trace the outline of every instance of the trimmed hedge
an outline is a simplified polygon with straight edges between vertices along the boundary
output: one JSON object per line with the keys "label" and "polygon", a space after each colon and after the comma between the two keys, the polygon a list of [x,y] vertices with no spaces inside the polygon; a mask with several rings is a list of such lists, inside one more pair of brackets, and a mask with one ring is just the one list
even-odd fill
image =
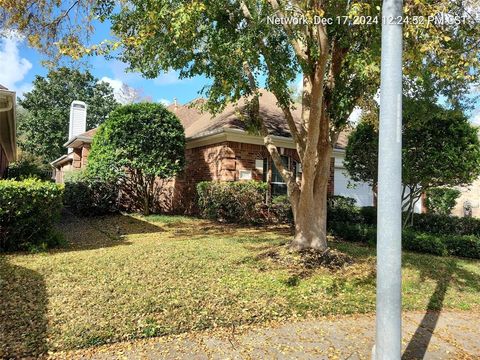
{"label": "trimmed hedge", "polygon": [[267,188],[267,184],[263,182],[252,181],[240,182],[214,182],[206,181],[197,184],[197,203],[200,215],[203,217],[228,222],[250,224],[257,224],[265,222],[268,217],[268,210],[265,201]]}
{"label": "trimmed hedge", "polygon": [[82,171],[77,174],[72,174],[65,180],[65,191],[64,200],[65,206],[69,208],[74,214],[81,216],[95,216],[119,212],[118,199],[119,190],[117,186],[101,181],[89,178]]}
{"label": "trimmed hedge", "polygon": [[415,214],[412,226],[414,230],[445,235],[447,234],[458,235],[471,235],[480,236],[480,219],[468,217],[459,217],[429,213],[423,214]]}
{"label": "trimmed hedge", "polygon": [[[431,234],[415,231],[411,229],[405,229],[402,233],[402,245],[403,249],[422,253],[427,253],[442,256],[450,255],[480,259],[480,238],[470,235],[445,235]],[[353,242],[361,242],[370,245],[376,245],[376,228],[370,225],[345,223],[341,222],[335,222],[330,224],[330,232],[334,235],[346,241]]]}
{"label": "trimmed hedge", "polygon": [[43,182],[37,179],[27,179],[22,181],[6,180],[0,180],[0,250],[4,251],[19,250],[27,250],[37,248],[45,248],[57,245],[61,242],[61,237],[54,231],[54,224],[59,218],[62,206],[63,187],[50,182]]}

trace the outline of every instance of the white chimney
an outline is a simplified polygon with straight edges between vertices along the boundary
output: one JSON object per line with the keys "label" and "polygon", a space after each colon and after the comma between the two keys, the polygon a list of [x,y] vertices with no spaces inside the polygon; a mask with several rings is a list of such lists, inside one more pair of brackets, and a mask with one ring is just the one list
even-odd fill
{"label": "white chimney", "polygon": [[[86,130],[86,122],[87,106],[85,102],[75,100],[71,104],[70,111],[69,134],[68,138],[69,140],[76,136],[85,132]],[[69,147],[68,152],[71,153],[73,149]]]}

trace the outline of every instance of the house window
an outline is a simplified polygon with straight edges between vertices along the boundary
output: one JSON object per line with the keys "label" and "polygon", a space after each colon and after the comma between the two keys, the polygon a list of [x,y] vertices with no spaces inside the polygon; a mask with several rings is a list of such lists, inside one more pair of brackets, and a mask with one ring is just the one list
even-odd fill
{"label": "house window", "polygon": [[[280,173],[272,161],[272,176],[271,183],[272,193],[272,197],[283,195],[287,195],[287,186],[285,182]],[[286,156],[281,156],[282,162],[286,169],[290,169],[290,158]]]}
{"label": "house window", "polygon": [[260,174],[263,174],[264,172],[264,164],[266,160],[264,159],[259,159],[255,160],[255,167],[256,171]]}
{"label": "house window", "polygon": [[252,171],[250,170],[239,170],[239,180],[252,180]]}

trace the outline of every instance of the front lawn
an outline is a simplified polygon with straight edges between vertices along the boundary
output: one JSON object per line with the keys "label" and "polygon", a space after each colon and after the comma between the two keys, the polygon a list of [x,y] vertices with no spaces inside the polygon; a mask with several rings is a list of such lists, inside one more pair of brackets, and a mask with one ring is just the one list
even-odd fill
{"label": "front lawn", "polygon": [[[332,242],[331,246],[353,256],[356,264],[335,272],[324,269],[306,271],[279,263],[264,255],[272,248],[289,240],[287,229],[242,228],[182,217],[154,216],[144,218],[118,215],[103,218],[81,219],[67,217],[61,226],[69,243],[67,248],[47,253],[9,255],[0,257],[0,357],[30,355],[47,350],[64,350],[135,338],[157,336],[218,327],[232,328],[237,325],[330,314],[373,312],[375,307],[375,292],[374,249],[350,243]],[[480,261],[405,253],[403,278],[404,310],[416,310],[448,308],[480,311]]]}

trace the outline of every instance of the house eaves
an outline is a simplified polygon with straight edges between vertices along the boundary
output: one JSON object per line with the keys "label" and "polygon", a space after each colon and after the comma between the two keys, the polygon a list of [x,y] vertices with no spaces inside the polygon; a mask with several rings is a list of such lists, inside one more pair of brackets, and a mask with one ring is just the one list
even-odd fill
{"label": "house eaves", "polygon": [[[221,128],[207,133],[203,133],[186,138],[186,148],[189,149],[205,146],[228,141],[235,142],[258,145],[264,145],[264,141],[263,136],[251,134],[241,129],[227,128]],[[292,149],[296,149],[295,143],[291,137],[286,137],[271,135],[273,143],[278,147]],[[339,148],[334,148],[334,153],[344,153],[346,150]]]}
{"label": "house eaves", "polygon": [[55,168],[59,167],[65,164],[66,163],[72,162],[73,160],[70,156],[66,155],[62,155],[62,156],[55,160],[50,163],[51,166]]}
{"label": "house eaves", "polygon": [[16,137],[16,97],[15,92],[0,88],[0,144],[4,151],[9,162],[15,161],[17,156]]}
{"label": "house eaves", "polygon": [[79,135],[80,136],[76,136],[70,139],[63,145],[64,147],[73,148],[77,148],[84,144],[91,144],[92,142],[92,137],[85,136]]}

